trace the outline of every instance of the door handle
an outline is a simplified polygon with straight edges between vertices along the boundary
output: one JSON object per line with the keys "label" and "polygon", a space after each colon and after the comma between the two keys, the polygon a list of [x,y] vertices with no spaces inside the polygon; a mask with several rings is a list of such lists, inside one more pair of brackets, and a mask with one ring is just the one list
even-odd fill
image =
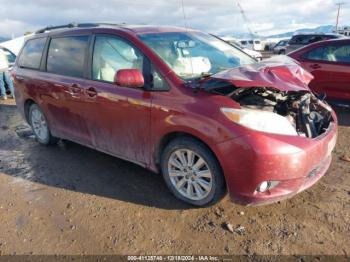
{"label": "door handle", "polygon": [[97,96],[97,92],[95,88],[91,87],[86,90],[86,94],[90,97],[96,97]]}
{"label": "door handle", "polygon": [[309,66],[313,69],[318,69],[322,67],[318,64],[313,64]]}
{"label": "door handle", "polygon": [[72,93],[77,93],[81,92],[81,87],[79,85],[75,84],[74,83],[71,87]]}

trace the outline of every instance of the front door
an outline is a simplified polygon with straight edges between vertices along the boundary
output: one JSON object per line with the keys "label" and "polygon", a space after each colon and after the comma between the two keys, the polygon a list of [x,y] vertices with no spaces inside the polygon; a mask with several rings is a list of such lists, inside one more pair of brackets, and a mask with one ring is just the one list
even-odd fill
{"label": "front door", "polygon": [[145,59],[141,52],[135,48],[128,42],[118,37],[105,35],[97,35],[95,39],[92,58],[92,71],[91,80],[87,80],[87,84],[91,90],[95,90],[97,93],[95,100],[95,112],[91,114],[89,123],[92,133],[93,143],[96,148],[106,152],[144,165],[149,162],[150,120],[151,122],[150,113],[152,93],[141,88],[130,88],[119,86],[114,83],[114,77],[116,72],[121,69],[138,69],[143,73],[143,66]]}

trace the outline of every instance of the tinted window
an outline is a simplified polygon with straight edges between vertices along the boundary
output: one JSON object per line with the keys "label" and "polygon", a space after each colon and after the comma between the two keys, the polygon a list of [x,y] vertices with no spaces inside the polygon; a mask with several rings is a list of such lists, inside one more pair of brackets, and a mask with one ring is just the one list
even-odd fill
{"label": "tinted window", "polygon": [[313,60],[327,61],[330,62],[337,62],[350,63],[350,44],[346,45],[337,45],[321,47],[315,49],[306,54],[306,58]]}
{"label": "tinted window", "polygon": [[325,36],[314,36],[310,38],[309,39],[307,43],[307,44],[312,43],[313,43],[327,39]]}
{"label": "tinted window", "polygon": [[52,38],[50,44],[47,61],[47,71],[52,73],[76,77],[83,77],[85,56],[88,46],[89,36],[71,36],[69,37]]}
{"label": "tinted window", "polygon": [[315,42],[322,40],[322,37],[317,35],[296,35],[298,36],[293,36],[289,43],[289,44],[306,45],[310,43]]}
{"label": "tinted window", "polygon": [[277,43],[276,46],[284,46],[289,42],[287,41],[281,41]]}
{"label": "tinted window", "polygon": [[97,36],[95,43],[93,57],[93,66],[92,71],[94,80],[101,80],[110,82],[114,82],[114,77],[116,72],[121,69],[138,69],[143,73],[143,60],[144,58],[140,51],[135,48],[128,43],[120,39],[115,37],[101,36]]}
{"label": "tinted window", "polygon": [[19,59],[19,66],[34,69],[39,69],[43,50],[46,42],[46,38],[38,38],[36,39],[28,40],[25,45]]}

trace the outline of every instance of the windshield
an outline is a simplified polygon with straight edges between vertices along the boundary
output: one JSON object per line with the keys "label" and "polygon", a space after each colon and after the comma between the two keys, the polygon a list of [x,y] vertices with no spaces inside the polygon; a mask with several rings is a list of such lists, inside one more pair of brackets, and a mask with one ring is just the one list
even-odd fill
{"label": "windshield", "polygon": [[139,38],[167,63],[170,68],[180,77],[187,80],[213,74],[226,69],[256,62],[255,60],[243,52],[229,44],[213,36],[199,32],[169,32],[165,33],[145,34],[139,35]]}

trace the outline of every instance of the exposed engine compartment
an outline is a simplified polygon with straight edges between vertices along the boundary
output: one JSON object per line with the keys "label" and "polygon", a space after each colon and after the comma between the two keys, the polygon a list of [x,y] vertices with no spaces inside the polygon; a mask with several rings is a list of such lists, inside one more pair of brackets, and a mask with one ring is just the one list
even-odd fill
{"label": "exposed engine compartment", "polygon": [[211,84],[210,92],[217,93],[228,96],[240,104],[242,108],[260,110],[273,112],[282,116],[286,117],[296,130],[299,136],[314,138],[320,135],[326,131],[333,120],[332,118],[331,109],[327,104],[308,91],[280,91],[274,88],[261,87],[239,88],[229,85],[223,81],[217,81],[214,86]]}
{"label": "exposed engine compartment", "polygon": [[287,91],[282,92],[274,89],[264,88],[243,88],[241,89],[237,89],[229,95],[243,107],[254,109],[270,111],[286,117],[296,129],[297,133],[301,136],[313,138],[318,136],[326,131],[332,119],[331,111],[324,106],[324,103],[311,93],[302,91],[286,92]]}

